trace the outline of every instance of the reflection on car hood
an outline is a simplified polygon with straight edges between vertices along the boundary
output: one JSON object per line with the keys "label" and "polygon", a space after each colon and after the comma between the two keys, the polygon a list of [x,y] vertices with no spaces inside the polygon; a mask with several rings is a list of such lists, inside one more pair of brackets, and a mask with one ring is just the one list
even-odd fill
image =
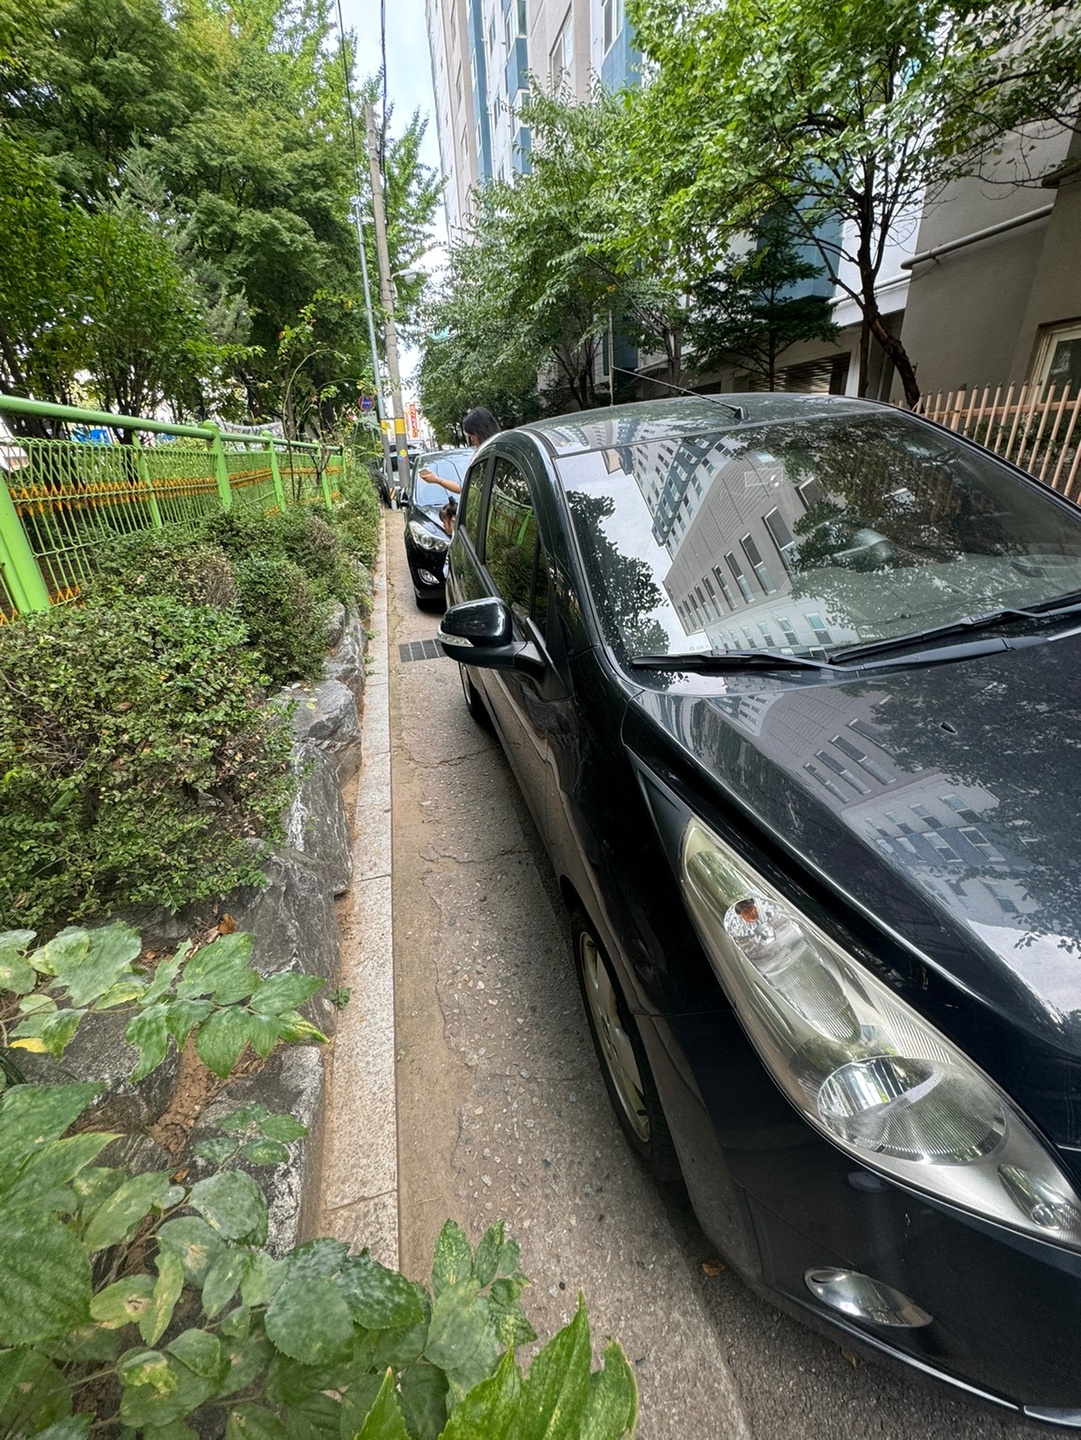
{"label": "reflection on car hood", "polygon": [[[816,683],[786,676],[700,677],[667,686],[661,676],[636,701],[721,787],[829,881],[910,942],[965,989],[1061,1058],[1071,1078],[1056,1097],[1042,1096],[1045,1122],[1063,1139],[1081,1142],[1081,839],[1081,636],[942,667],[903,670],[856,681]],[[1004,1084],[1010,1058],[991,1067]]]}

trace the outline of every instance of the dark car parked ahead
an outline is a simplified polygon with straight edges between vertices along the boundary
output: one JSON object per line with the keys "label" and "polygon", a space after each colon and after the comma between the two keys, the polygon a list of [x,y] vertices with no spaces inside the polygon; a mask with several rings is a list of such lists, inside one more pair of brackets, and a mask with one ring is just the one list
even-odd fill
{"label": "dark car parked ahead", "polygon": [[406,511],[404,532],[407,560],[418,606],[442,606],[445,602],[446,559],[459,498],[457,493],[421,476],[424,469],[461,486],[472,451],[467,449],[422,453],[414,459],[409,491],[403,507]]}
{"label": "dark car parked ahead", "polygon": [[972,1394],[1050,1423],[1081,1429],[1081,777],[1081,512],[1037,482],[952,433],[899,410],[836,397],[741,395],[629,406],[532,424],[494,438],[472,458],[451,551],[442,648],[459,663],[471,711],[494,724],[544,840],[571,912],[575,961],[607,1087],[630,1142],[661,1175],[680,1169],[702,1227],[746,1280],[792,1311]]}

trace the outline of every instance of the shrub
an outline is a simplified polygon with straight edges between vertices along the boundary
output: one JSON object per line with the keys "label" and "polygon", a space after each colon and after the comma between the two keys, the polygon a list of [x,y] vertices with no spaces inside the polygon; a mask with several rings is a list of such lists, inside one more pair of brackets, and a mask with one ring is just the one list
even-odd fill
{"label": "shrub", "polygon": [[302,569],[291,561],[277,556],[257,556],[234,562],[233,572],[238,592],[238,609],[252,643],[258,651],[268,684],[276,688],[295,680],[316,680],[322,673],[326,657],[329,602],[317,596]]}
{"label": "shrub", "polygon": [[381,518],[381,503],[376,489],[366,467],[361,467],[348,455],[340,486],[341,499],[331,518],[345,548],[353,554],[370,570],[374,567],[378,553]]}
{"label": "shrub", "polygon": [[150,596],[31,614],[4,628],[0,641],[0,926],[47,927],[133,905],[162,904],[171,909],[262,880],[255,837],[278,839],[282,812],[295,789],[288,767],[292,736],[285,711],[265,705],[242,622],[227,611],[181,603],[172,597]]}
{"label": "shrub", "polygon": [[235,564],[249,558],[288,560],[302,571],[318,598],[335,598],[348,605],[357,601],[358,577],[339,536],[327,521],[308,509],[296,508],[283,512],[261,513],[233,510],[208,517],[200,525],[200,536],[206,541],[222,549]]}
{"label": "shrub", "polygon": [[222,549],[205,541],[193,541],[186,529],[178,526],[168,526],[161,530],[144,531],[117,539],[110,550],[99,563],[93,586],[94,596],[113,601],[135,594],[172,596],[193,605],[213,605],[226,610],[236,604],[237,594],[230,561]]}

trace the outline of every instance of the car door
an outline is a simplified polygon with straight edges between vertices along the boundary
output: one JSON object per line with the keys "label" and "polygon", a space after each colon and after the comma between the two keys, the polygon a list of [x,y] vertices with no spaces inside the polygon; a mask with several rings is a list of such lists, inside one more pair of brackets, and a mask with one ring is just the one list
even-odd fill
{"label": "car door", "polygon": [[548,735],[553,701],[562,693],[562,685],[549,648],[549,617],[551,606],[551,564],[538,526],[536,500],[526,466],[517,458],[497,454],[493,464],[483,516],[483,571],[488,587],[485,593],[499,595],[511,609],[517,638],[532,643],[543,662],[543,670],[534,675],[516,670],[477,670],[475,683],[482,684],[489,711],[541,835],[546,837],[545,808],[548,762]]}
{"label": "car door", "polygon": [[464,483],[456,521],[455,534],[448,571],[448,600],[452,605],[480,598],[490,593],[487,580],[482,574],[480,556],[483,538],[482,524],[484,515],[485,483],[491,464],[491,453],[478,458],[470,465]]}

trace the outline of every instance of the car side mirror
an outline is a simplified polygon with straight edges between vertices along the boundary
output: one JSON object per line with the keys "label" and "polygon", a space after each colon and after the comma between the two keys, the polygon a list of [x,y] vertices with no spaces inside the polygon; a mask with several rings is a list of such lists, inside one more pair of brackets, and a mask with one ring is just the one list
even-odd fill
{"label": "car side mirror", "polygon": [[537,675],[544,673],[544,663],[535,645],[514,639],[513,619],[509,606],[497,597],[485,597],[453,606],[445,612],[436,635],[445,655],[461,663],[483,668],[514,669]]}

